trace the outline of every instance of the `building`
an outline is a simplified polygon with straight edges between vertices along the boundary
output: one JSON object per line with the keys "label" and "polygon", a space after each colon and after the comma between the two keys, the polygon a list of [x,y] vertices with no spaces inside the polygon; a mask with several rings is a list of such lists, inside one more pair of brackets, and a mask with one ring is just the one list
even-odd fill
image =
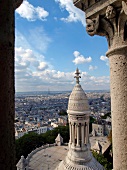
{"label": "building", "polygon": [[79,70],[77,69],[75,75],[76,73],[75,79],[76,77],[76,84],[69,98],[68,110],[67,110],[69,122],[70,135],[69,146],[69,150],[66,157],[65,158],[58,166],[55,170],[69,170],[73,169],[80,170],[88,170],[86,169],[93,170],[102,170],[104,169],[102,165],[101,166],[93,156],[90,150],[89,131],[89,116],[90,112],[86,95],[83,90],[80,84],[79,83],[79,78],[81,78],[79,74],[80,74]]}
{"label": "building", "polygon": [[[25,160],[24,160],[22,156],[21,158],[17,165],[17,170],[18,168],[20,169],[20,164],[23,168],[25,163],[25,168],[32,169],[36,168],[36,170],[42,169],[44,170],[48,170],[49,168],[52,170],[73,170],[71,169],[80,170],[104,170],[103,166],[94,158],[90,150],[91,146],[89,138],[89,114],[90,114],[87,97],[79,83],[79,78],[82,78],[78,75],[80,74],[78,69],[77,68],[75,75],[76,73],[75,79],[76,77],[76,84],[69,98],[68,110],[67,110],[69,122],[70,135],[69,146],[61,146],[63,142],[63,138],[58,134],[55,145],[54,144],[40,147],[31,152]],[[102,147],[101,150],[96,145],[94,148],[97,152],[102,153]]]}
{"label": "building", "polygon": [[92,132],[94,132],[96,137],[96,135],[99,136],[104,136],[104,126],[106,125],[102,124],[98,124],[92,123]]}

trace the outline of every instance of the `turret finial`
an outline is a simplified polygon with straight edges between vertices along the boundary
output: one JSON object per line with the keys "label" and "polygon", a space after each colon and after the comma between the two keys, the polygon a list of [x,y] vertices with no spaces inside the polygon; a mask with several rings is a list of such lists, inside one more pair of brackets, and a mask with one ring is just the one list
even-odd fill
{"label": "turret finial", "polygon": [[80,80],[79,82],[79,78],[81,78],[81,76],[79,76],[80,73],[78,68],[77,67],[75,74],[77,75],[73,78],[76,78],[76,84],[79,84]]}

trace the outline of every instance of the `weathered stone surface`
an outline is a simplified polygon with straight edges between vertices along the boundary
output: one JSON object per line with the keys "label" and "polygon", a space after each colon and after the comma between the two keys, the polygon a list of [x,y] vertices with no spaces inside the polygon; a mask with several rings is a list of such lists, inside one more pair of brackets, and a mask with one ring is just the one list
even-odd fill
{"label": "weathered stone surface", "polygon": [[14,87],[14,13],[13,4],[12,0],[3,0],[0,5],[0,56],[0,169],[3,170],[13,170],[15,165],[15,161],[14,154],[15,156],[14,137]]}
{"label": "weathered stone surface", "polygon": [[14,170],[15,168],[15,146],[14,125],[14,113],[15,115],[14,106],[14,95],[15,91],[14,86],[14,36],[14,27],[15,29],[14,22],[14,2],[11,0],[1,0],[0,3],[0,170]]}
{"label": "weathered stone surface", "polygon": [[114,170],[127,170],[127,0],[122,1],[120,0],[94,0],[90,1],[86,0],[87,1],[81,0],[74,0],[75,5],[86,13],[86,22],[87,24],[86,29],[89,35],[94,36],[92,35],[97,35],[104,36],[107,38],[109,49],[107,53],[107,57],[109,58],[110,64],[110,77],[111,85],[110,83],[111,91],[111,101],[112,121],[113,143],[113,160]]}

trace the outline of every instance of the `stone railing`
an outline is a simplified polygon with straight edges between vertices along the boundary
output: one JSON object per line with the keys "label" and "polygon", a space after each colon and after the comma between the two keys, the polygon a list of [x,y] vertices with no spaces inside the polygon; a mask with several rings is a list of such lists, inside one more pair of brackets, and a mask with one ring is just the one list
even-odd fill
{"label": "stone railing", "polygon": [[48,144],[40,146],[42,147],[37,148],[34,150],[29,154],[28,155],[26,159],[25,160],[24,156],[21,156],[21,158],[17,164],[17,166],[16,164],[17,170],[29,170],[29,162],[32,156],[38,152],[39,151],[43,149],[47,149],[45,148],[56,146],[56,143],[52,144]]}

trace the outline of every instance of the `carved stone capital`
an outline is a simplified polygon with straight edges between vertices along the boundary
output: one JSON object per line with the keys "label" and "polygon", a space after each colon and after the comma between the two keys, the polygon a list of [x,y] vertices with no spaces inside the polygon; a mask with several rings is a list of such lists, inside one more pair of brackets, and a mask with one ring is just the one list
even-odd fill
{"label": "carved stone capital", "polygon": [[107,39],[109,47],[109,49],[113,48],[117,48],[117,46],[126,45],[127,43],[127,2],[126,4],[123,0],[121,6],[123,7],[121,8],[117,8],[110,5],[105,9],[105,14],[103,15],[97,15],[96,18],[87,18],[86,21],[87,24],[86,29],[89,35],[94,36],[92,35],[96,35],[105,36]]}
{"label": "carved stone capital", "polygon": [[101,36],[105,36],[107,39],[109,47],[109,49],[113,48],[117,48],[117,46],[122,46],[127,44],[127,1],[125,0],[121,2],[121,0],[113,0],[109,1],[103,0],[104,1],[98,0],[92,0],[91,2],[82,0],[75,0],[74,2],[75,6],[76,6],[82,10],[86,13],[86,29],[87,33],[91,36],[97,35]]}

